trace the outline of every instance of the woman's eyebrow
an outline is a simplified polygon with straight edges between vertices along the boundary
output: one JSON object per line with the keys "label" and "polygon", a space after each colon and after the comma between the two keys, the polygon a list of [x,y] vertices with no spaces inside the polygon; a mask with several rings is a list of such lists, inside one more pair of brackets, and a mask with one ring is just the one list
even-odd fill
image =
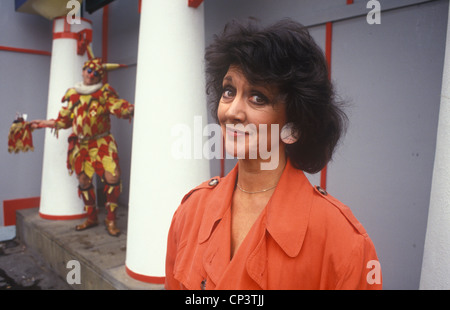
{"label": "woman's eyebrow", "polygon": [[228,75],[223,78],[224,83],[225,81],[229,82],[233,82],[231,81],[233,80],[231,76]]}

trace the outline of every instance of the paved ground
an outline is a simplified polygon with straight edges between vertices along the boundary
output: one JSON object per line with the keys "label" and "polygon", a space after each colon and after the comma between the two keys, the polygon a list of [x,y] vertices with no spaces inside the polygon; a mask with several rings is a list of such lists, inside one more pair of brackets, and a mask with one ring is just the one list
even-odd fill
{"label": "paved ground", "polygon": [[[132,277],[128,274],[125,266],[127,245],[127,228],[128,212],[127,208],[119,208],[117,215],[117,225],[121,232],[120,237],[112,237],[107,234],[104,223],[102,223],[96,227],[79,232],[74,231],[75,224],[79,224],[84,220],[67,220],[63,221],[45,220],[40,216],[37,208],[17,210],[16,215],[17,240],[28,247],[24,250],[24,254],[39,253],[42,262],[38,262],[39,269],[50,270],[63,280],[62,284],[66,285],[66,277],[70,275],[76,275],[82,283],[75,283],[70,285],[72,289],[79,290],[159,290],[163,289],[163,285],[143,282]],[[21,284],[20,280],[15,282],[19,285],[28,286],[33,283],[33,272],[20,270],[16,277],[12,276],[14,269],[19,268],[15,263],[11,266],[12,271],[7,271],[0,259],[0,266],[10,278],[22,280],[22,275],[26,278],[31,278],[31,283]],[[50,279],[45,277],[36,285],[42,289],[61,289],[61,281],[55,282],[50,273]],[[70,273],[67,264],[71,261],[77,261],[79,265],[78,269],[73,269],[76,273]],[[105,208],[100,208],[99,218],[102,222],[106,215]],[[17,257],[22,248],[12,247],[7,251],[17,252]],[[41,271],[37,270],[37,275]],[[45,271],[43,275],[48,275]]]}
{"label": "paved ground", "polygon": [[62,290],[71,289],[64,279],[61,278],[49,269],[39,256],[15,240],[0,242],[0,290]]}

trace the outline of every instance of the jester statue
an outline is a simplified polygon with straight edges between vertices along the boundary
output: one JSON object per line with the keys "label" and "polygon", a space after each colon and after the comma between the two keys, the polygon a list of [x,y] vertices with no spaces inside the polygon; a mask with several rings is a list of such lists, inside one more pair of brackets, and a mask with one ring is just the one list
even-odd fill
{"label": "jester statue", "polygon": [[102,82],[105,71],[115,69],[124,65],[112,64],[103,64],[100,58],[89,57],[89,60],[85,62],[82,71],[82,82],[77,83],[73,88],[68,89],[61,101],[68,104],[62,107],[56,119],[30,121],[33,129],[46,127],[55,129],[57,135],[58,130],[72,128],[73,132],[68,138],[69,142],[67,161],[67,167],[71,175],[75,171],[79,183],[78,192],[84,203],[87,214],[85,222],[75,227],[78,232],[98,225],[98,210],[96,204],[96,197],[92,180],[94,173],[100,177],[105,185],[104,191],[106,198],[105,206],[107,211],[105,222],[108,233],[113,236],[118,236],[121,232],[116,226],[116,210],[121,189],[119,160],[116,141],[110,131],[111,126],[110,115],[114,115],[119,118],[129,119],[133,116],[134,106],[127,101],[119,98],[115,90],[107,83]]}

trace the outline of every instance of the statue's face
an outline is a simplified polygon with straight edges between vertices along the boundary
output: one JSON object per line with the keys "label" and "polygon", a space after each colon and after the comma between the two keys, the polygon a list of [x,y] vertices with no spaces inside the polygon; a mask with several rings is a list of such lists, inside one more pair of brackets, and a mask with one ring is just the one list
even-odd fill
{"label": "statue's face", "polygon": [[85,68],[82,72],[83,82],[85,85],[91,85],[98,84],[101,80],[102,78],[98,71],[95,71],[94,69],[87,67],[89,68]]}

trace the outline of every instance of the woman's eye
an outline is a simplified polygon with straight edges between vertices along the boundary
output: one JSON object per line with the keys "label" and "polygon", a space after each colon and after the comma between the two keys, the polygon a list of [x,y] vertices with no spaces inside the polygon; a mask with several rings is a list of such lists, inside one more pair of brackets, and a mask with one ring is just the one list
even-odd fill
{"label": "woman's eye", "polygon": [[92,71],[92,68],[88,68],[87,71],[89,74],[92,73],[93,69]]}
{"label": "woman's eye", "polygon": [[267,100],[265,96],[259,95],[253,95],[250,97],[250,101],[255,104],[260,105],[266,104],[267,102]]}
{"label": "woman's eye", "polygon": [[234,94],[233,90],[229,89],[225,89],[222,94],[222,97],[225,99],[229,99],[233,97],[234,95]]}

